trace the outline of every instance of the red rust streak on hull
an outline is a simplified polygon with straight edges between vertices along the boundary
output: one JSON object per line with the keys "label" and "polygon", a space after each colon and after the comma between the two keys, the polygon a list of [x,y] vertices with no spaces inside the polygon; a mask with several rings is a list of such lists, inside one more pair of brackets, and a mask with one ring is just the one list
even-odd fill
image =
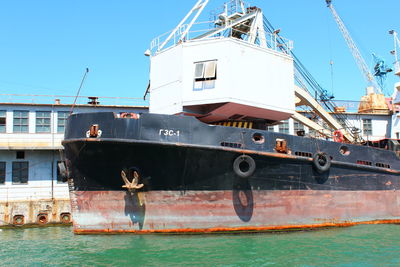
{"label": "red rust streak on hull", "polygon": [[225,191],[188,191],[184,193],[173,191],[162,191],[144,192],[131,195],[123,191],[89,191],[73,194],[71,199],[80,208],[74,210],[74,233],[194,233],[235,232],[255,232],[330,227],[336,226],[341,227],[361,224],[400,223],[400,208],[397,204],[400,197],[397,191],[371,191],[365,192],[343,191],[263,191],[253,190],[250,195],[244,191],[236,192],[229,190]]}
{"label": "red rust streak on hull", "polygon": [[358,225],[388,224],[400,224],[400,219],[395,219],[391,220],[377,220],[369,221],[353,222],[331,223],[316,224],[298,225],[273,226],[263,227],[243,227],[221,228],[195,229],[175,229],[141,230],[114,230],[110,229],[96,230],[84,230],[74,229],[74,234],[127,234],[131,233],[138,234],[157,234],[161,233],[168,234],[193,234],[200,233],[198,234],[216,233],[249,232],[258,232],[294,230],[313,229],[333,227],[348,227]]}

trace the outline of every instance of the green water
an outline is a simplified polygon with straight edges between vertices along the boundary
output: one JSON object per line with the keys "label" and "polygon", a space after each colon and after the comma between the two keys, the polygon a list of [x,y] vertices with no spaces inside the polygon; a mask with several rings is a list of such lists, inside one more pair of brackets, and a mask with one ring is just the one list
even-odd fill
{"label": "green water", "polygon": [[400,225],[366,225],[346,228],[334,228],[322,230],[300,232],[280,233],[222,235],[139,235],[83,236],[74,235],[70,227],[33,228],[29,229],[6,229],[0,230],[0,266],[7,266],[400,266]]}

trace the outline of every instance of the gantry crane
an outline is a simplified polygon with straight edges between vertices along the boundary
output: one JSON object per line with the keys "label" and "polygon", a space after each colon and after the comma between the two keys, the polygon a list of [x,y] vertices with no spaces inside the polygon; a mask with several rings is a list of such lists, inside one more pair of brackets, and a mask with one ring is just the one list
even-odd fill
{"label": "gantry crane", "polygon": [[326,0],[327,7],[330,9],[339,28],[356,62],[358,67],[362,73],[368,84],[368,86],[373,88],[374,92],[378,94],[382,94],[382,91],[380,87],[369,70],[367,65],[355,43],[351,37],[349,32],[333,6],[332,4],[332,0]]}

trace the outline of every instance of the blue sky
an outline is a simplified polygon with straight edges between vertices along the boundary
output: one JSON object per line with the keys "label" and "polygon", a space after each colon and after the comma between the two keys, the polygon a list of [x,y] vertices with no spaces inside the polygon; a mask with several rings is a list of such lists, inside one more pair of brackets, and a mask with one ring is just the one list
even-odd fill
{"label": "blue sky", "polygon": [[[86,66],[91,69],[80,95],[123,97],[142,97],[148,82],[149,61],[143,54],[153,38],[174,28],[197,0],[146,1],[122,0],[109,1],[99,0],[17,0],[9,1],[3,0],[0,5],[0,94],[48,94],[75,95]],[[294,41],[294,51],[320,84],[329,91],[333,91],[336,99],[359,100],[365,91],[366,84],[353,59],[324,0],[281,1],[255,0],[251,4],[262,8],[265,15],[274,26],[281,29],[281,35]],[[394,29],[400,32],[400,0],[360,1],[333,0],[336,9],[348,27],[367,63],[372,67],[373,63],[371,53],[374,52],[385,58],[390,65],[395,59],[388,52],[393,49],[393,41],[387,30]],[[396,78],[390,73],[387,82],[390,94]],[[222,5],[223,1],[210,1],[210,8]],[[333,59],[333,86],[329,61]],[[208,19],[207,9],[204,18]]]}

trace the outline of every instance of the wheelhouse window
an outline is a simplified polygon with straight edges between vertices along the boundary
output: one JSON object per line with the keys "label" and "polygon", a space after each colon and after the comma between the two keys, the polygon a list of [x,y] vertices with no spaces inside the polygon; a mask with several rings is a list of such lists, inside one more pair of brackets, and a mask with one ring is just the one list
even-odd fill
{"label": "wheelhouse window", "polygon": [[36,133],[50,133],[51,129],[51,112],[49,111],[37,111],[36,114]]}
{"label": "wheelhouse window", "polygon": [[29,163],[30,162],[13,162],[12,165],[12,183],[15,184],[26,184],[28,183]]}
{"label": "wheelhouse window", "polygon": [[195,65],[194,81],[194,85],[193,90],[198,90],[211,89],[215,88],[215,81],[217,78],[217,62],[218,61],[215,60],[211,61],[207,61],[194,63]]}
{"label": "wheelhouse window", "polygon": [[69,115],[69,112],[67,111],[58,111],[57,114],[57,133],[64,133],[65,129],[66,121]]}
{"label": "wheelhouse window", "polygon": [[14,111],[13,114],[13,132],[16,133],[27,133],[29,129],[29,112],[27,111]]}
{"label": "wheelhouse window", "polygon": [[372,120],[370,119],[363,119],[363,135],[369,136],[372,135],[373,131],[372,130]]}
{"label": "wheelhouse window", "polygon": [[6,131],[6,111],[0,111],[0,133],[5,133]]}
{"label": "wheelhouse window", "polygon": [[287,120],[285,120],[280,123],[282,124],[279,124],[279,132],[282,133],[289,133],[289,121]]}
{"label": "wheelhouse window", "polygon": [[6,162],[0,162],[0,185],[3,184],[5,184],[6,168]]}

